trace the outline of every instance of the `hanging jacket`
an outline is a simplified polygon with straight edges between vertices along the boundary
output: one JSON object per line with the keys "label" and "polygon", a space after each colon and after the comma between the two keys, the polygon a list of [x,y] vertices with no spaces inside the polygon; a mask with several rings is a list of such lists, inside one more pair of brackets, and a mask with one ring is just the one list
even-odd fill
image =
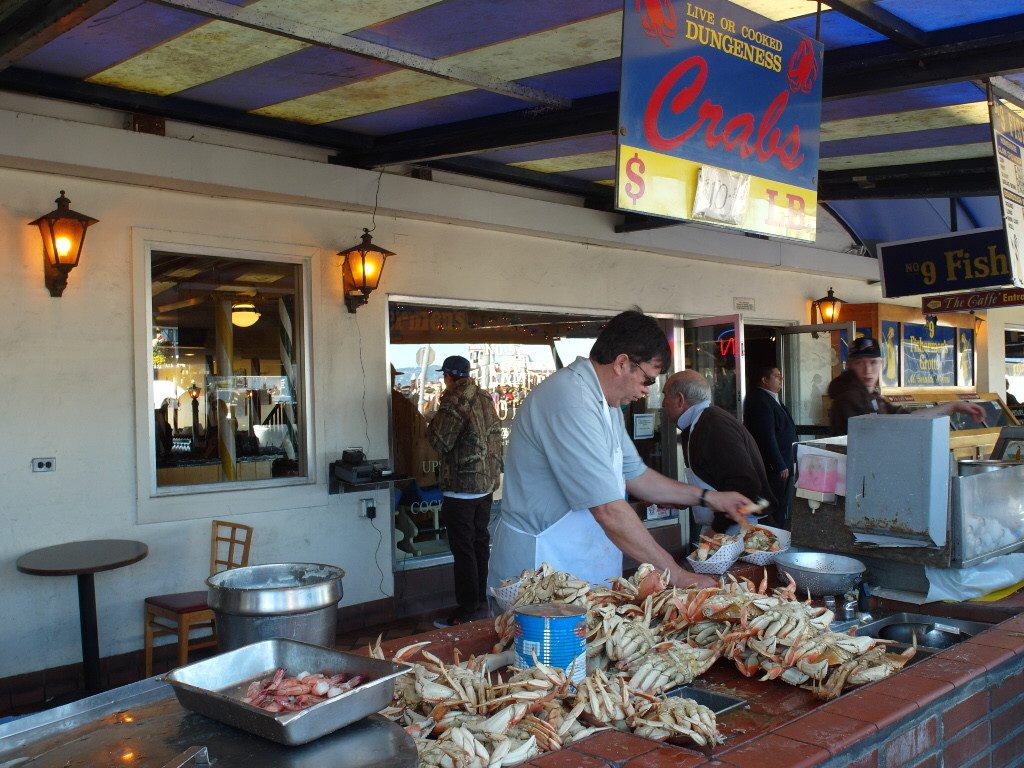
{"label": "hanging jacket", "polygon": [[491,396],[483,390],[469,376],[455,381],[441,396],[438,411],[427,427],[427,439],[440,456],[440,486],[442,490],[460,493],[489,493],[497,489],[503,467],[503,449],[500,425]]}

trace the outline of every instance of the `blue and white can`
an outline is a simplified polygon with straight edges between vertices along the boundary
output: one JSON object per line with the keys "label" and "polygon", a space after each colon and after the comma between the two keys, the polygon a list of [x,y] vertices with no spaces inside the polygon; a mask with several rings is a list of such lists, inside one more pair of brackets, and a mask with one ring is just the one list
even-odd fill
{"label": "blue and white can", "polygon": [[521,606],[515,609],[515,636],[514,647],[517,659],[517,666],[524,668],[534,666],[534,658],[542,664],[563,669],[574,684],[586,677],[586,608],[559,602],[552,602]]}

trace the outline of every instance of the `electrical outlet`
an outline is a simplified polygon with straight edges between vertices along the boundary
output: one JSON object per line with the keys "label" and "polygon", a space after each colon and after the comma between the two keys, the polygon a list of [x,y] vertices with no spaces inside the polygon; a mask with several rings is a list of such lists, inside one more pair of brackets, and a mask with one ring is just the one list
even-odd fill
{"label": "electrical outlet", "polygon": [[365,518],[372,518],[376,516],[376,506],[374,498],[364,498],[359,500],[360,507],[359,505],[358,516]]}
{"label": "electrical outlet", "polygon": [[56,470],[56,461],[54,457],[44,457],[42,458],[33,458],[31,461],[31,467],[33,472],[51,472]]}

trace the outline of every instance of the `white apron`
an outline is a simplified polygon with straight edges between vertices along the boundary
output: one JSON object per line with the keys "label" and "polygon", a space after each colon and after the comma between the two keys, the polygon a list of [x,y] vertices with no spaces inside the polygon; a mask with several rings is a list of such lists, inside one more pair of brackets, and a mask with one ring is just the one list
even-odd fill
{"label": "white apron", "polygon": [[[535,569],[545,561],[557,570],[564,571],[595,584],[604,583],[608,578],[622,576],[623,554],[610,540],[589,509],[570,511],[548,528],[534,536],[500,519],[494,535],[490,565],[490,586],[497,587],[501,579],[518,576],[524,569]],[[618,476],[620,494],[625,497],[625,483],[623,477],[623,454],[606,405],[605,416],[613,435],[612,471]]]}

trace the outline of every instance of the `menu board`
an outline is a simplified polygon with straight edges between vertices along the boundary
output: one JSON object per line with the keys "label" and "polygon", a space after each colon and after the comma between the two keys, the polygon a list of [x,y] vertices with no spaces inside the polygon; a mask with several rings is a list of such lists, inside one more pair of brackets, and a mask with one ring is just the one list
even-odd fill
{"label": "menu board", "polygon": [[989,85],[989,100],[994,149],[1000,185],[1004,224],[1010,259],[1012,283],[1017,286],[1024,286],[1024,202],[1024,112],[1024,90],[1015,84],[1003,78],[993,78]]}
{"label": "menu board", "polygon": [[925,324],[903,324],[902,352],[903,370],[903,386],[911,387],[932,386],[955,386],[956,364],[955,345],[957,328],[936,325],[933,320]]}

